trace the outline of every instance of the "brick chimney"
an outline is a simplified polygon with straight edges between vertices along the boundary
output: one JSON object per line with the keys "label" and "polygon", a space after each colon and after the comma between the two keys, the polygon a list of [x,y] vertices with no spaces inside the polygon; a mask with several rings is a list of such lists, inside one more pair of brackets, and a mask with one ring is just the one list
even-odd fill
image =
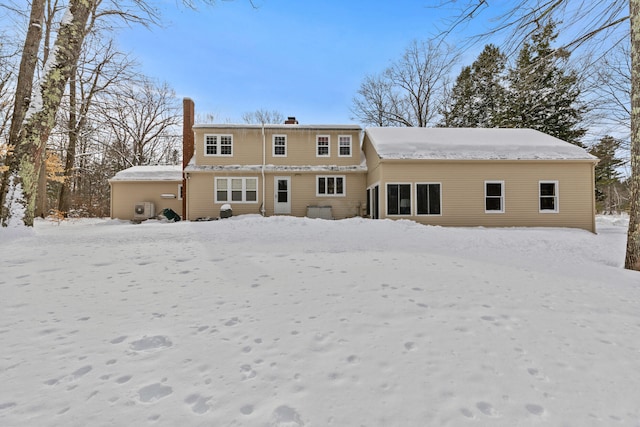
{"label": "brick chimney", "polygon": [[[189,98],[183,98],[183,144],[182,163],[183,171],[190,161],[194,154],[194,135],[193,128],[195,117],[195,105],[193,100]],[[185,172],[183,172],[183,177],[182,212],[182,218],[187,220],[187,195],[188,185]]]}
{"label": "brick chimney", "polygon": [[189,98],[183,98],[183,157],[182,155],[183,162],[183,170],[194,155],[194,135],[193,130],[195,110],[195,105],[193,100]]}
{"label": "brick chimney", "polygon": [[295,117],[291,116],[290,116],[285,120],[284,124],[289,125],[297,125],[298,123],[298,122]]}

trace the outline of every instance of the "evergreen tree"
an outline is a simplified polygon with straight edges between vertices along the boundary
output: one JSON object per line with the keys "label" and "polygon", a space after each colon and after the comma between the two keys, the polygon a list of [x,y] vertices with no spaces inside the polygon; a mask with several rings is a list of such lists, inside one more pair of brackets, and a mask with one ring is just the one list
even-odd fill
{"label": "evergreen tree", "polygon": [[606,213],[610,213],[615,210],[613,199],[614,199],[612,192],[615,186],[619,184],[621,175],[618,168],[624,164],[624,160],[618,158],[616,152],[620,149],[621,141],[609,136],[605,136],[589,150],[591,154],[599,158],[600,162],[595,166],[595,182],[596,200],[602,204],[603,209]]}
{"label": "evergreen tree", "polygon": [[503,113],[505,94],[504,81],[505,75],[505,57],[496,46],[489,44],[484,49],[473,64],[463,68],[452,89],[451,98],[442,111],[443,116],[442,125],[448,127],[500,127]]}
{"label": "evergreen tree", "polygon": [[555,49],[550,46],[557,37],[554,21],[551,21],[533,33],[531,40],[525,43],[520,52],[514,67],[508,73],[508,86],[507,107],[501,125],[507,127],[535,129],[580,146],[580,138],[586,133],[580,126],[585,108],[579,100],[581,94],[577,72],[568,68],[569,53],[561,49]]}

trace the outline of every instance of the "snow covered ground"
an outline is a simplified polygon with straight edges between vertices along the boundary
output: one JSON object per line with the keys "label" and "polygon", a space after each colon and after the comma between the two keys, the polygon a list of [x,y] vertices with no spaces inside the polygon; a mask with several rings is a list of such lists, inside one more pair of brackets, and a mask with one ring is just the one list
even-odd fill
{"label": "snow covered ground", "polygon": [[112,220],[39,221],[33,231],[0,230],[0,426],[465,426],[640,426],[640,273],[622,270],[627,222],[621,218],[598,218],[598,234],[566,229],[451,229],[421,226],[408,221],[364,220],[327,221],[295,218],[244,216],[221,221],[168,223],[151,221],[138,225]]}

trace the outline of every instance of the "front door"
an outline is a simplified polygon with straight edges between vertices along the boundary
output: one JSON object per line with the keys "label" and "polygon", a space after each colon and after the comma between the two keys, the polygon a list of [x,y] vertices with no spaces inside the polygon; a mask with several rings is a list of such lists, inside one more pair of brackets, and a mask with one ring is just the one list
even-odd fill
{"label": "front door", "polygon": [[291,203],[290,190],[291,188],[290,177],[274,177],[274,188],[275,192],[274,213],[277,214],[291,214]]}

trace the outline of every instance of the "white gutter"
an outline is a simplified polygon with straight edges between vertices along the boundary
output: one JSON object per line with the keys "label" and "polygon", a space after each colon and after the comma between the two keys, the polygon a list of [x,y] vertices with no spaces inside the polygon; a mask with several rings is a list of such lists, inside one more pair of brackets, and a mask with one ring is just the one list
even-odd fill
{"label": "white gutter", "polygon": [[264,123],[263,121],[262,126],[262,163],[261,167],[262,185],[262,203],[260,211],[261,215],[265,216],[266,211],[265,202],[266,204],[265,193],[265,174],[266,152],[266,141]]}

